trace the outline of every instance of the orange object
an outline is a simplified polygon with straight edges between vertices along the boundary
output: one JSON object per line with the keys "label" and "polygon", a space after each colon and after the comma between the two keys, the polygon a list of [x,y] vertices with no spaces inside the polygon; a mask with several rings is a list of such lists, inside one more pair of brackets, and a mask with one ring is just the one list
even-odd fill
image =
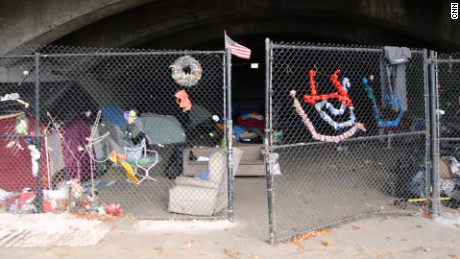
{"label": "orange object", "polygon": [[223,123],[217,123],[216,126],[217,129],[222,132],[224,131],[225,127]]}
{"label": "orange object", "polygon": [[175,95],[176,99],[176,103],[178,104],[180,108],[182,108],[184,112],[189,110],[192,108],[192,104],[187,93],[186,94],[185,90],[179,90]]}
{"label": "orange object", "polygon": [[49,201],[44,201],[42,202],[43,210],[46,214],[47,213],[52,211],[52,209],[51,205]]}
{"label": "orange object", "polygon": [[116,162],[120,162],[124,160],[126,160],[129,158],[125,155],[124,155],[114,152],[113,152],[109,155],[109,159],[113,162],[118,163]]}

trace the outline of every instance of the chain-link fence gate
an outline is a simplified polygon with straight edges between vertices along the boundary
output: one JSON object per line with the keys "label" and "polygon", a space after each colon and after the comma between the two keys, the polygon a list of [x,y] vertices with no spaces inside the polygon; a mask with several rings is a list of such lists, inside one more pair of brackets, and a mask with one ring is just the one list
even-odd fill
{"label": "chain-link fence gate", "polygon": [[[217,124],[225,120],[226,90],[225,85],[226,57],[224,51],[162,51],[115,49],[99,49],[47,46],[37,51],[25,48],[14,54],[1,57],[1,133],[0,194],[2,209],[19,213],[55,210],[68,210],[89,215],[118,214],[122,211],[140,218],[161,219],[184,218],[226,218],[227,196],[227,165],[225,152],[215,148],[226,143],[226,133],[218,130]],[[183,175],[195,177],[185,179]]]}
{"label": "chain-link fence gate", "polygon": [[429,119],[428,114],[427,76],[425,72],[426,56],[425,51],[396,48],[389,48],[386,53],[380,48],[351,46],[272,43],[267,40],[267,118],[267,162],[270,217],[270,241],[274,243],[309,231],[327,228],[342,222],[363,216],[388,213],[409,214],[421,211],[429,198],[430,181],[427,168],[430,140],[426,130]]}
{"label": "chain-link fence gate", "polygon": [[449,209],[450,208],[456,209],[460,207],[460,129],[459,125],[460,119],[460,88],[457,86],[460,79],[460,55],[456,53],[454,54],[440,54],[434,60],[437,66],[437,74],[438,108],[438,116],[439,124],[437,124],[439,132],[439,155],[435,157],[438,159],[439,166],[438,179],[438,191],[440,198],[441,208]]}

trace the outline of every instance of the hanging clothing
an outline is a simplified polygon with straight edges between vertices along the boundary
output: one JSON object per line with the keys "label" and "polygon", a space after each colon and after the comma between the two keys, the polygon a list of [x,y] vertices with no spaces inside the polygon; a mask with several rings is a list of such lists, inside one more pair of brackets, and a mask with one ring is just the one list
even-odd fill
{"label": "hanging clothing", "polygon": [[[384,54],[380,61],[380,72],[382,96],[382,105],[386,104],[388,105],[385,99],[386,94],[390,96],[390,99],[397,98],[400,102],[402,106],[403,111],[407,111],[407,97],[406,74],[406,65],[411,59],[411,53],[410,49],[403,47],[397,47],[385,46],[383,49]],[[400,106],[394,104],[390,106],[394,111],[399,112]]]}

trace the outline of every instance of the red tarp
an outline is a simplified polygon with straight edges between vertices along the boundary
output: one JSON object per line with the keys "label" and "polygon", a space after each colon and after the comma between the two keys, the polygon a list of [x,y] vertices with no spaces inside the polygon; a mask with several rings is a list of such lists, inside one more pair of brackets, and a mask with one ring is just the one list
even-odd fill
{"label": "red tarp", "polygon": [[[32,170],[31,153],[24,138],[13,138],[0,138],[0,188],[6,191],[14,192],[18,192],[27,187],[33,190],[37,190],[37,178],[33,176]],[[15,127],[16,116],[12,118],[4,119],[0,119],[0,134],[16,134]],[[41,168],[42,176],[41,180],[43,188],[48,186],[46,158],[44,144],[42,144],[41,151]],[[35,119],[31,117],[28,117],[30,128],[35,129]],[[17,144],[10,148],[6,146],[12,141],[16,141]],[[44,132],[44,126],[40,124],[40,132]],[[42,141],[44,143],[43,138]]]}

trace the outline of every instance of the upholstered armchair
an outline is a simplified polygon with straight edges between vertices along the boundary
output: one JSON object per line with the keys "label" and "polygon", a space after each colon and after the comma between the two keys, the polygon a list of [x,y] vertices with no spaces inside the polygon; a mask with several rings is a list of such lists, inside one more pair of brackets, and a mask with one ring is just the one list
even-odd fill
{"label": "upholstered armchair", "polygon": [[[198,176],[190,177],[180,176],[175,179],[175,186],[169,190],[169,201],[168,210],[172,212],[191,215],[206,216],[210,216],[218,213],[227,207],[228,203],[228,198],[227,155],[225,149],[217,149],[209,158],[208,171],[205,171]],[[236,172],[243,153],[239,148],[233,148],[233,172]]]}

